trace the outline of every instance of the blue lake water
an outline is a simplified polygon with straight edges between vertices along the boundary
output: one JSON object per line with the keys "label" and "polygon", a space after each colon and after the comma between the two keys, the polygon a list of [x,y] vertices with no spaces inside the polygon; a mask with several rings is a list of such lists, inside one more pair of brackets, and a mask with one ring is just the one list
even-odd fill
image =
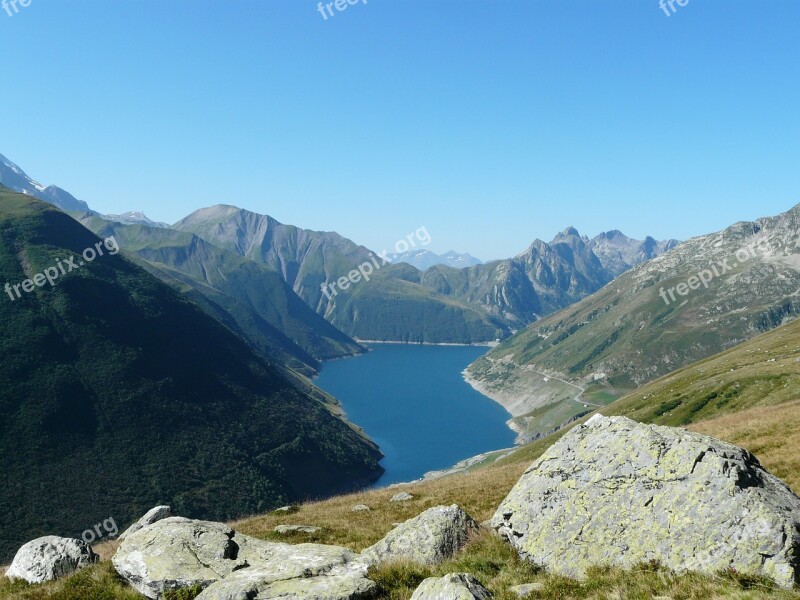
{"label": "blue lake water", "polygon": [[408,345],[404,344],[369,344],[370,352],[360,356],[325,363],[314,383],[340,400],[349,420],[358,425],[380,446],[385,458],[381,464],[387,471],[377,485],[384,486],[393,483],[417,479],[429,471],[447,468],[464,459],[485,452],[514,446],[515,435],[505,424],[511,417],[503,407],[476,391],[463,380],[461,373],[468,365],[488,351],[486,347]]}

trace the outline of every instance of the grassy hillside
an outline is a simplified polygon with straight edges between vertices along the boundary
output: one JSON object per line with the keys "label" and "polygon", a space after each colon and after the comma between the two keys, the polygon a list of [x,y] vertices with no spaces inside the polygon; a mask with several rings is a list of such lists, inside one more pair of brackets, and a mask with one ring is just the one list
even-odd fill
{"label": "grassy hillside", "polygon": [[[560,377],[586,389],[588,402],[595,391],[616,397],[683,366],[705,358],[754,337],[796,317],[800,309],[795,293],[800,285],[800,205],[779,216],[733,226],[721,232],[687,241],[670,252],[627,272],[587,299],[537,322],[511,338],[469,367],[469,373],[485,392],[503,402],[508,393],[529,399],[528,411],[546,404],[568,400],[568,396],[552,397],[543,392],[545,378]],[[720,273],[705,284],[699,281],[699,273],[712,274],[711,265]],[[685,283],[685,296],[678,295],[677,287]],[[669,290],[673,290],[677,301],[670,301]],[[697,289],[688,288],[688,281]]]}
{"label": "grassy hillside", "polygon": [[279,273],[268,267],[212,245],[192,234],[170,229],[114,223],[92,215],[76,215],[83,224],[102,237],[114,235],[123,249],[148,262],[151,271],[165,281],[177,286],[195,301],[199,295],[204,308],[211,305],[209,312],[221,309],[244,336],[263,352],[276,349],[315,369],[319,361],[360,353],[364,349],[316,313],[294,293]]}
{"label": "grassy hillside", "polygon": [[[352,427],[288,381],[232,333],[179,294],[119,254],[108,253],[12,301],[4,291],[0,301],[0,454],[4,484],[0,489],[0,562],[22,543],[44,534],[76,535],[101,519],[112,517],[121,525],[130,522],[156,503],[171,503],[180,514],[221,519],[266,510],[280,503],[350,489],[375,479],[381,473],[378,450]],[[81,253],[101,240],[58,209],[25,196],[0,190],[0,284],[21,282],[73,256],[79,262]]]}

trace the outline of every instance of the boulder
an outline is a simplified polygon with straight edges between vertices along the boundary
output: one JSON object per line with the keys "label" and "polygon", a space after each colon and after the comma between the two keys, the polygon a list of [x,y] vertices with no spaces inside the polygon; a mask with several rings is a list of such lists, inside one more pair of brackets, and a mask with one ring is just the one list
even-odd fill
{"label": "boulder", "polygon": [[610,565],[625,568],[655,560],[673,571],[715,573],[730,567],[741,573],[772,577],[780,586],[791,587],[798,579],[800,548],[800,500],[782,481],[765,471],[750,452],[710,437],[670,427],[643,425],[623,417],[596,416],[574,429],[551,447],[528,469],[493,516],[492,524],[518,551],[522,558],[560,575],[582,578],[591,565]]}
{"label": "boulder", "polygon": [[64,576],[69,575],[98,561],[99,557],[94,553],[89,545],[81,540],[51,536],[45,536],[27,543],[18,550],[12,563],[5,575],[7,578],[24,580],[30,583],[42,583],[54,580]]}
{"label": "boulder", "polygon": [[369,506],[362,504],[356,504],[358,505],[354,505],[351,509],[352,512],[368,512],[371,510]]}
{"label": "boulder", "polygon": [[295,533],[299,533],[312,534],[320,532],[323,528],[306,525],[279,525],[274,528],[274,532],[283,535]]}
{"label": "boulder", "polygon": [[390,502],[403,502],[412,500],[415,497],[411,494],[406,492],[402,492],[394,495],[390,500]]}
{"label": "boulder", "polygon": [[431,578],[424,580],[412,595],[411,600],[489,600],[493,595],[476,579],[471,575],[465,573],[447,574],[441,578]]}
{"label": "boulder", "polygon": [[119,538],[119,540],[123,540],[130,534],[156,522],[172,516],[170,506],[158,506],[153,508],[137,521],[128,528]]}
{"label": "boulder", "polygon": [[422,564],[435,565],[452,556],[465,545],[471,534],[477,532],[479,528],[475,521],[457,505],[448,506],[440,506],[429,509],[395,528],[380,541],[362,552],[362,556],[372,564],[398,560],[408,560]]}
{"label": "boulder", "polygon": [[268,569],[256,569],[240,571],[210,586],[199,595],[195,600],[264,600],[276,598],[304,600],[360,600],[374,597],[378,591],[377,584],[358,573],[331,573],[321,576],[277,577]]}
{"label": "boulder", "polygon": [[352,551],[341,547],[309,544],[293,545],[262,541],[236,532],[224,524],[173,517],[165,519],[131,534],[123,541],[113,559],[113,564],[118,573],[138,591],[149,598],[161,598],[166,591],[198,586],[205,588],[234,574],[238,577],[230,581],[219,594],[230,593],[232,598],[244,598],[248,595],[236,596],[234,590],[244,589],[257,584],[262,586],[288,579],[308,578],[324,575],[366,575],[366,564]]}

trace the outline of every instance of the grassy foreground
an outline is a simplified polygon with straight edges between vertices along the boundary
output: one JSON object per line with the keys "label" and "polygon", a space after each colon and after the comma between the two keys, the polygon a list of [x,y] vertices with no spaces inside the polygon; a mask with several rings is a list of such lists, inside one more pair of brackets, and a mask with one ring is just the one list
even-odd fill
{"label": "grassy foreground", "polygon": [[[454,572],[470,572],[484,583],[499,600],[510,600],[517,597],[509,590],[512,586],[527,583],[541,583],[544,588],[531,594],[530,598],[553,599],[638,599],[709,600],[719,598],[800,600],[800,591],[776,590],[769,581],[726,572],[713,577],[693,574],[677,576],[654,565],[643,565],[627,573],[616,569],[594,569],[586,581],[580,582],[550,575],[520,560],[511,547],[488,531],[478,536],[455,558],[435,568],[403,563],[385,566],[372,571],[371,576],[383,588],[382,599],[406,600],[424,578]],[[388,501],[398,489],[375,490],[302,505],[292,514],[269,514],[231,523],[237,530],[256,537],[293,543],[314,542],[344,545],[358,551],[377,541],[393,528],[393,524],[415,516],[430,506],[458,503],[478,521],[487,520],[530,463],[554,442],[552,437],[527,446],[493,466],[469,473],[401,487],[415,496],[410,502],[392,503]],[[760,407],[696,424],[690,428],[745,446],[755,453],[767,469],[780,476],[796,489],[800,486],[800,453],[790,451],[800,443],[800,405],[800,401],[774,407]],[[32,586],[0,580],[0,600],[130,600],[142,598],[123,583],[107,561],[61,581],[41,586]],[[272,531],[277,524],[308,524],[324,528],[318,535],[278,536]],[[370,512],[352,513],[351,506],[363,503],[372,508]],[[106,560],[113,551],[113,544],[98,549]],[[168,600],[184,600],[193,596],[174,596]]]}

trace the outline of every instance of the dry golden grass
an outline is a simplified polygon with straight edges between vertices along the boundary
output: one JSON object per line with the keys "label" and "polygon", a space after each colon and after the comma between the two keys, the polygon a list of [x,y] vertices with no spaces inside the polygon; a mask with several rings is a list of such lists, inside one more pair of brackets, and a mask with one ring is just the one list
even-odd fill
{"label": "dry golden grass", "polygon": [[783,480],[795,491],[800,490],[800,400],[775,406],[758,407],[691,425],[689,429],[715,437],[745,448],[754,454],[766,469]]}
{"label": "dry golden grass", "polygon": [[[303,505],[293,514],[273,513],[242,520],[232,524],[233,528],[246,534],[261,538],[293,542],[304,541],[342,545],[358,551],[376,542],[393,529],[395,523],[406,521],[432,506],[458,504],[479,522],[489,519],[527,467],[527,461],[511,464],[390,489],[382,489],[347,495]],[[282,537],[272,531],[278,524],[301,524],[322,527],[324,531],[312,535],[300,534]],[[390,503],[390,498],[398,492],[409,492],[415,496],[412,501]],[[351,509],[355,504],[366,504],[372,511],[354,513]]]}

